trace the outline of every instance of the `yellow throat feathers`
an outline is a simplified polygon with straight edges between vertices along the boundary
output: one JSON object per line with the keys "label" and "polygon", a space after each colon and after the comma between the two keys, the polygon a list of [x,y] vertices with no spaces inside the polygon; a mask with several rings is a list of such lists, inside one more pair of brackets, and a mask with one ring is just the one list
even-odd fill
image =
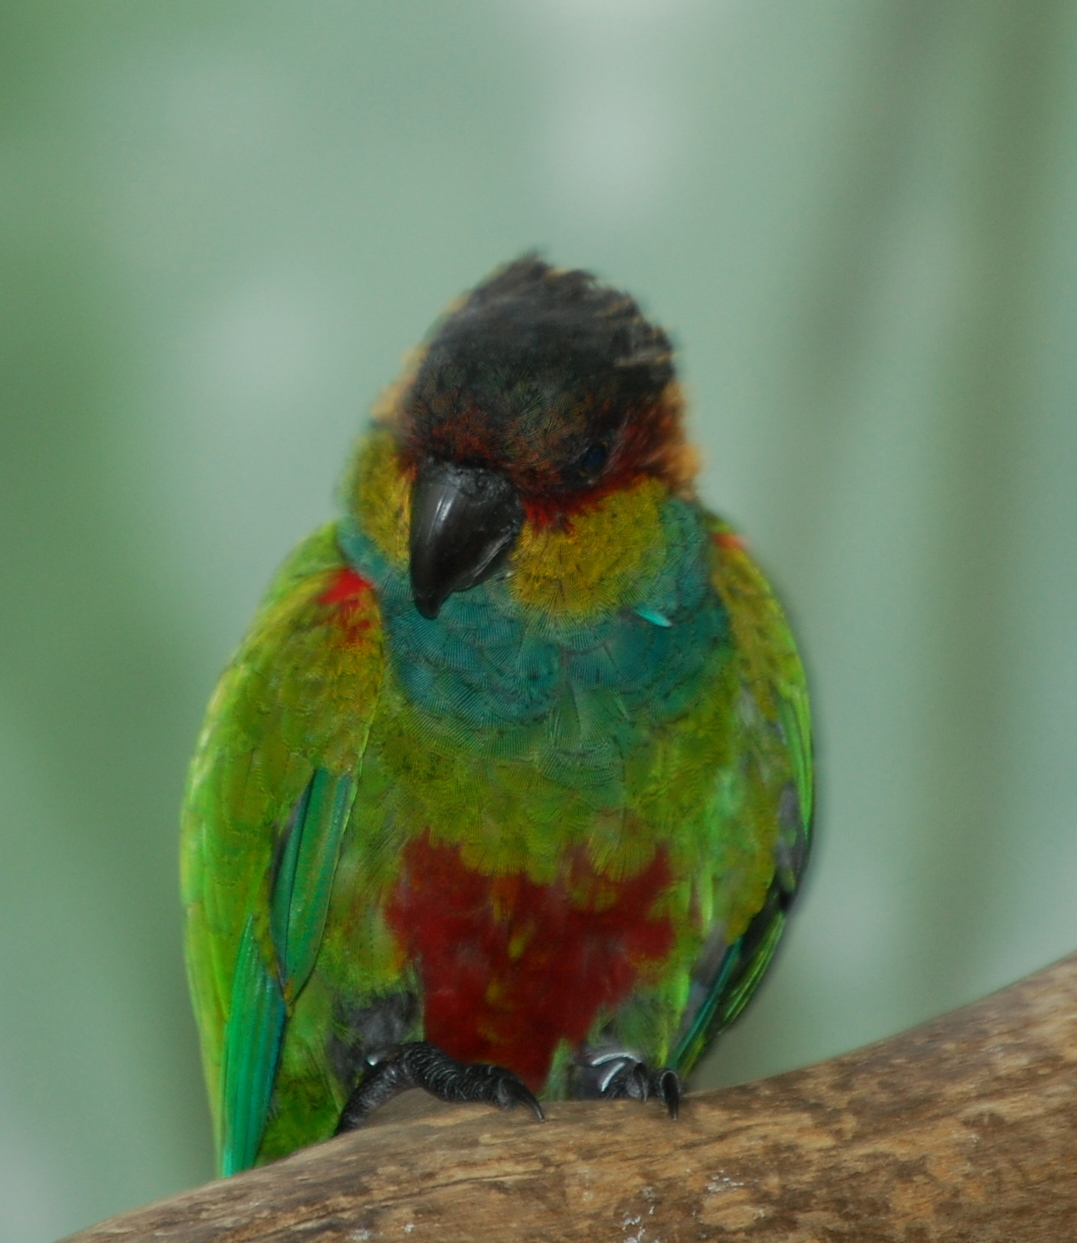
{"label": "yellow throat feathers", "polygon": [[[611,493],[557,525],[539,527],[525,522],[509,564],[508,589],[526,607],[583,621],[610,609],[642,603],[648,586],[665,553],[660,508],[669,491],[658,479],[644,478],[626,488]],[[362,439],[346,489],[346,501],[370,537],[390,562],[402,569],[407,565],[410,510],[410,483],[400,466],[391,431],[377,426]]]}

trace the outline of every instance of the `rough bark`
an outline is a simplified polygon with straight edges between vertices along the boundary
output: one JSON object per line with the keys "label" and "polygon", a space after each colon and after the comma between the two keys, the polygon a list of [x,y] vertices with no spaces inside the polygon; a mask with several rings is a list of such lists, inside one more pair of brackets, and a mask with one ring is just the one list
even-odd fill
{"label": "rough bark", "polygon": [[1020,1243],[1077,1239],[1077,962],[1076,955],[981,1001],[916,1029],[818,1065],[755,1083],[689,1098],[679,1122],[672,1123],[658,1107],[629,1103],[553,1103],[545,1126],[520,1109],[504,1115],[481,1107],[431,1105],[410,1093],[365,1130],[304,1151],[284,1161],[162,1201],[73,1236],[72,1243],[229,1243],[523,1240],[661,1243],[710,1239],[855,1241],[859,1243],[933,1240]]}

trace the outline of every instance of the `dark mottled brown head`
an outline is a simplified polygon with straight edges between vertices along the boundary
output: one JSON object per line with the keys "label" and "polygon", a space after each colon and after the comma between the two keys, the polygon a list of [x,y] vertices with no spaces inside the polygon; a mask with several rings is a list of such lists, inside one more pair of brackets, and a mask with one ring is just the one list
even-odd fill
{"label": "dark mottled brown head", "polygon": [[413,592],[418,609],[433,619],[450,593],[469,589],[490,576],[509,556],[525,520],[542,525],[565,522],[571,514],[646,475],[662,478],[674,489],[684,484],[689,473],[680,424],[681,404],[673,374],[671,344],[663,331],[645,320],[631,297],[601,285],[587,272],[555,269],[531,255],[504,267],[466,296],[433,330],[414,373],[401,390],[392,410],[411,481],[410,557]]}
{"label": "dark mottled brown head", "polygon": [[405,450],[416,465],[429,458],[495,470],[510,479],[530,512],[570,512],[589,496],[641,474],[662,474],[676,468],[670,457],[680,445],[679,404],[673,389],[672,347],[664,331],[645,320],[633,298],[599,283],[588,272],[557,269],[530,255],[505,267],[477,287],[435,327],[413,381],[402,397]]}

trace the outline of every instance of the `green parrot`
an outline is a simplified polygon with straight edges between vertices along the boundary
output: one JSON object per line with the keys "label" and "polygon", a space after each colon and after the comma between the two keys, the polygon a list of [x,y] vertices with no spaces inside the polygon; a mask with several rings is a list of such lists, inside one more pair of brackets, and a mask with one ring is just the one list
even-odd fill
{"label": "green parrot", "polygon": [[375,410],[344,483],[343,516],[308,537],[283,565],[213,696],[189,774],[181,832],[187,963],[223,1175],[262,1163],[356,1125],[393,1094],[416,1085],[441,1098],[509,1105],[567,1098],[657,1097],[676,1117],[685,1074],[742,1009],[771,961],[808,856],[812,800],[811,728],[804,674],[783,610],[738,535],[697,501],[669,339],[628,296],[580,272],[527,256],[499,270],[451,307]]}

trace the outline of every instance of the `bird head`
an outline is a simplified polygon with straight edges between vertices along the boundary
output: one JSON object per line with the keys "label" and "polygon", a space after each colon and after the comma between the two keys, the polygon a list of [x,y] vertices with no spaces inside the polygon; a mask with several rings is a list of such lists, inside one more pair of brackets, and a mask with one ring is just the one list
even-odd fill
{"label": "bird head", "polygon": [[683,440],[680,396],[674,380],[671,342],[661,329],[645,320],[634,300],[583,271],[557,269],[530,255],[499,270],[456,303],[434,327],[411,369],[385,401],[382,416],[391,433],[395,466],[407,486],[407,551],[415,606],[427,619],[436,617],[448,595],[478,585],[507,562],[524,529],[562,531],[612,495],[649,479],[683,491],[693,471]]}

